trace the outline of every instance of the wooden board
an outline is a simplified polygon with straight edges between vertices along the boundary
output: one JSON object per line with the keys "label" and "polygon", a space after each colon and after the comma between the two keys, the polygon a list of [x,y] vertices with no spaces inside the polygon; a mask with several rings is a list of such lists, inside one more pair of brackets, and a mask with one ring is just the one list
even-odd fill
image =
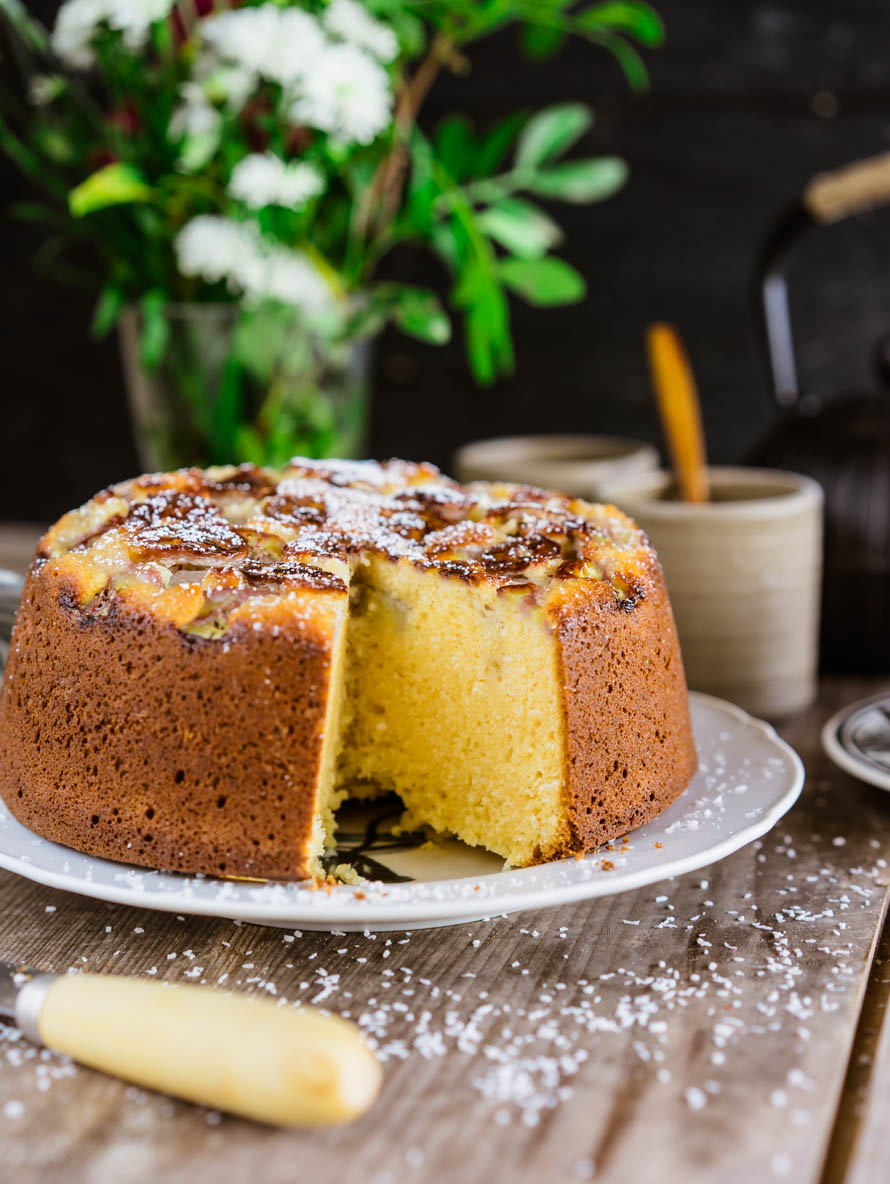
{"label": "wooden board", "polygon": [[890,926],[886,920],[873,964],[848,1069],[822,1184],[872,1184],[890,1179],[890,1140],[887,1136],[887,1115],[890,1104]]}
{"label": "wooden board", "polygon": [[[99,970],[205,983],[272,995],[284,1005],[311,1002],[357,1020],[375,1043],[387,1068],[383,1096],[368,1117],[343,1131],[271,1131],[146,1093],[30,1048],[7,1029],[0,1040],[0,1157],[17,1181],[105,1184],[158,1179],[177,1184],[241,1181],[258,1171],[269,1184],[296,1178],[363,1182],[597,1180],[818,1182],[833,1133],[864,992],[887,901],[887,826],[890,798],[834,770],[817,748],[818,727],[835,707],[874,688],[852,679],[826,684],[818,708],[782,729],[806,759],[809,777],[801,802],[771,835],[706,871],[609,899],[447,929],[388,935],[297,933],[214,920],[169,916],[92,902],[0,875],[0,956],[57,971]],[[854,1140],[870,1163],[886,1162],[887,1146],[878,1119]],[[870,1180],[847,1155],[840,1178]]]}

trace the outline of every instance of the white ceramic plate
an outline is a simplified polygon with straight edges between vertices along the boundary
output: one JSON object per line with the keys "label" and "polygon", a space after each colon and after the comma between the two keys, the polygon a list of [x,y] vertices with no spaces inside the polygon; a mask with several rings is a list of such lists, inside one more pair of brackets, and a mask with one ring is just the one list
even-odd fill
{"label": "white ceramic plate", "polygon": [[316,890],[299,883],[245,882],[147,871],[92,858],[40,838],[18,823],[0,805],[0,866],[35,881],[95,898],[143,908],[223,917],[292,928],[358,930],[413,929],[464,922],[525,909],[539,908],[622,892],[709,865],[769,831],[795,802],[804,782],[804,770],[798,755],[766,724],[716,698],[694,693],[690,699],[701,768],[681,798],[653,822],[631,833],[628,841],[580,860],[570,859],[527,869],[505,871],[497,857],[452,841],[431,847],[389,842],[368,847],[377,868],[405,878],[402,882],[375,882]]}
{"label": "white ceramic plate", "polygon": [[890,790],[890,692],[886,691],[859,701],[840,710],[825,724],[822,733],[823,748],[829,757],[842,769],[860,779],[885,790]]}

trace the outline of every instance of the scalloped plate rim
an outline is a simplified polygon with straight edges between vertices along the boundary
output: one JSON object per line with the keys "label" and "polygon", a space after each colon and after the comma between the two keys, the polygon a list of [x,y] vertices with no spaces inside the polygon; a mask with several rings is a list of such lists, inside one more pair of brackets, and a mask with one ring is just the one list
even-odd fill
{"label": "scalloped plate rim", "polygon": [[[650,863],[631,871],[594,869],[598,855],[478,876],[439,881],[414,881],[392,885],[339,885],[329,892],[292,882],[258,885],[142,869],[95,858],[43,839],[15,821],[0,803],[4,815],[0,829],[0,867],[46,886],[136,908],[240,920],[245,922],[308,929],[408,929],[461,923],[528,909],[548,907],[632,890],[709,866],[761,837],[773,827],[798,799],[806,777],[801,758],[770,724],[719,698],[698,692],[689,692],[694,724],[697,706],[762,737],[787,766],[787,776],[756,818],[692,853],[671,858],[652,857]],[[29,858],[7,850],[7,828],[20,830],[32,846],[51,855],[53,847],[66,871],[34,865]],[[689,788],[669,809],[631,835],[631,841],[676,810],[679,822],[690,803]],[[195,885],[221,885],[218,896],[202,898],[190,895]],[[109,869],[117,883],[95,883],[90,877],[94,868]],[[161,877],[170,877],[181,890],[150,891]],[[568,883],[537,884],[537,880],[553,878],[554,870],[566,872]],[[434,889],[441,894],[444,887],[446,898],[430,898]],[[271,899],[250,899],[253,892]],[[70,864],[85,865],[70,871]]]}

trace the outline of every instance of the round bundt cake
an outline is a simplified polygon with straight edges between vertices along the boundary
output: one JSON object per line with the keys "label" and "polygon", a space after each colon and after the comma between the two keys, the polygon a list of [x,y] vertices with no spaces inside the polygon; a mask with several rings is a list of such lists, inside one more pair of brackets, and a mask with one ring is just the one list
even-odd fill
{"label": "round bundt cake", "polygon": [[333,835],[335,809],[344,798],[395,790],[405,803],[408,820],[486,847],[518,866],[587,852],[639,825],[669,805],[688,783],[696,764],[681,657],[658,560],[643,533],[621,512],[526,486],[454,483],[428,464],[294,460],[280,472],[248,466],[149,475],[115,485],[60,520],[42,539],[29,573],[13,636],[0,706],[0,793],[18,820],[47,838],[101,857],[164,869],[265,878],[303,878],[322,874],[319,860]]}

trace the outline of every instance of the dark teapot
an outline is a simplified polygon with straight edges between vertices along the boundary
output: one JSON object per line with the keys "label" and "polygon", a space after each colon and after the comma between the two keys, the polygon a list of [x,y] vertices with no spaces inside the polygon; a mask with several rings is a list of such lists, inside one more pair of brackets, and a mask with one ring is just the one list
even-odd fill
{"label": "dark teapot", "polygon": [[757,300],[775,398],[783,413],[775,427],[749,458],[752,464],[796,471],[814,477],[825,492],[825,541],[820,662],[824,670],[890,673],[890,337],[881,342],[876,353],[876,377],[884,391],[848,393],[824,400],[799,392],[784,266],[789,246],[805,231],[890,203],[890,153],[816,177],[768,237],[758,273]]}

